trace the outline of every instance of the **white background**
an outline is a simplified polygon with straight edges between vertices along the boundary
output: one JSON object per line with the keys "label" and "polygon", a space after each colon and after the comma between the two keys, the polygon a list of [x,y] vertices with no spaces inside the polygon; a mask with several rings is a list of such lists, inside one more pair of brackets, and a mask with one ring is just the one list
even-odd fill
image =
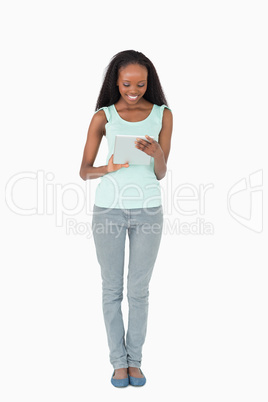
{"label": "white background", "polygon": [[[0,16],[1,58],[1,258],[1,357],[1,401],[86,401],[90,400],[131,401],[152,398],[184,401],[267,401],[268,348],[267,309],[267,255],[264,250],[267,231],[265,194],[267,186],[267,147],[264,143],[267,132],[267,14],[265,1],[100,1],[26,1],[2,1]],[[155,65],[174,117],[174,129],[168,167],[172,185],[163,179],[160,185],[170,190],[164,201],[165,223],[178,224],[173,232],[166,226],[150,286],[150,307],[147,336],[143,351],[142,368],[147,378],[146,387],[118,390],[109,383],[112,374],[101,305],[101,278],[92,237],[82,231],[91,221],[91,209],[98,180],[87,184],[78,176],[88,127],[94,111],[105,68],[114,54],[127,48],[143,52]],[[203,186],[212,185],[205,195],[204,214],[200,192],[195,200],[176,200],[177,188],[186,184],[197,190]],[[242,192],[231,197],[233,216],[228,208],[228,191],[241,180],[246,184]],[[103,140],[95,165],[104,164],[107,149]],[[214,231],[207,235],[198,224],[202,218]],[[252,179],[258,187],[249,188],[249,176],[255,172]],[[37,206],[38,210],[27,216],[26,210]],[[186,216],[177,206],[194,213]],[[67,221],[77,230],[68,232]],[[10,188],[13,178],[20,174],[20,178]],[[122,309],[127,314],[126,297]],[[21,212],[11,210],[17,204]],[[185,233],[181,222],[189,226]]]}

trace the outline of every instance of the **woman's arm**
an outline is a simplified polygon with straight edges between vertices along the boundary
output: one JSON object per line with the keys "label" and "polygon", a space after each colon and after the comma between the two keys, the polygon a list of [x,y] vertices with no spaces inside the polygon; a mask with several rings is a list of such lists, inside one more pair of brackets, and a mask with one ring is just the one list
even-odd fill
{"label": "woman's arm", "polygon": [[94,162],[96,158],[102,138],[105,132],[105,125],[107,122],[104,110],[100,110],[100,111],[94,114],[93,116],[88,130],[87,139],[84,150],[83,157],[80,169],[80,177],[84,180],[93,179],[98,178],[106,174],[117,170],[123,167],[128,167],[128,164],[113,164],[113,154],[109,160],[108,165],[97,167],[93,167]]}
{"label": "woman's arm", "polygon": [[167,162],[170,150],[171,144],[171,140],[173,125],[173,118],[172,113],[169,109],[165,108],[163,114],[162,124],[162,128],[159,135],[158,144],[159,142],[161,152],[157,153],[154,159],[154,169],[157,179],[160,180],[165,176],[167,169]]}
{"label": "woman's arm", "polygon": [[87,139],[84,150],[83,157],[80,169],[80,177],[84,180],[97,178],[102,176],[107,173],[107,166],[93,167],[94,162],[104,133],[105,128],[106,120],[105,112],[102,110],[95,114],[94,114],[90,123],[87,136]]}
{"label": "woman's arm", "polygon": [[171,139],[173,124],[173,118],[172,113],[169,109],[165,108],[163,114],[162,124],[162,128],[159,134],[158,142],[151,138],[152,137],[147,136],[149,143],[145,140],[139,139],[136,142],[136,147],[154,158],[154,171],[156,176],[159,181],[165,176],[167,168],[167,162],[170,150],[171,144]]}

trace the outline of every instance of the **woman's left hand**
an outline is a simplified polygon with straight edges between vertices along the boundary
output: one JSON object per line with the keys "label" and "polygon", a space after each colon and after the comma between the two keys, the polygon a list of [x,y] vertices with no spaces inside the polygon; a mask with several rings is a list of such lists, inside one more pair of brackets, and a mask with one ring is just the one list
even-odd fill
{"label": "woman's left hand", "polygon": [[163,153],[162,149],[159,143],[152,138],[150,136],[146,135],[147,141],[137,137],[137,139],[135,142],[136,149],[137,148],[141,150],[147,154],[155,158],[159,156]]}

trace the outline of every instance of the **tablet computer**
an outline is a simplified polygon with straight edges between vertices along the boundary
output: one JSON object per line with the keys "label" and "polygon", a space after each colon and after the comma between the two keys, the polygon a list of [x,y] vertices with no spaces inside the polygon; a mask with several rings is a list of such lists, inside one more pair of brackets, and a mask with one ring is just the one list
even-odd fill
{"label": "tablet computer", "polygon": [[[113,160],[115,164],[122,164],[126,163],[140,165],[149,165],[151,161],[151,156],[147,154],[141,150],[137,148],[135,142],[138,137],[147,141],[148,141],[145,136],[133,135],[116,135],[115,140],[114,152],[114,156]],[[155,137],[150,137],[153,138]]]}

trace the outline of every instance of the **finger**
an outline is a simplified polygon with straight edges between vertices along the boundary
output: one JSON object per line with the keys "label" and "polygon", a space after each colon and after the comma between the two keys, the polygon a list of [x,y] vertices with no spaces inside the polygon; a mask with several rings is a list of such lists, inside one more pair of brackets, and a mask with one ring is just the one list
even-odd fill
{"label": "finger", "polygon": [[136,147],[138,149],[145,152],[149,150],[150,149],[149,146],[148,146],[141,144],[137,144]]}
{"label": "finger", "polygon": [[136,140],[137,141],[141,143],[148,144],[150,143],[149,139],[147,140],[137,137]]}
{"label": "finger", "polygon": [[127,162],[124,164],[114,164],[120,168],[125,167],[129,167],[129,163]]}
{"label": "finger", "polygon": [[150,152],[150,147],[146,146],[141,145],[143,144],[140,144],[136,145],[136,148],[146,153],[146,154],[150,154],[151,150]]}
{"label": "finger", "polygon": [[154,139],[151,137],[147,135],[144,136],[148,139],[146,140],[150,140],[148,141],[152,143],[153,141],[154,143]]}
{"label": "finger", "polygon": [[146,146],[147,148],[150,144],[149,142],[142,139],[138,138],[136,142],[135,140],[135,144],[137,145],[141,145],[145,147]]}

